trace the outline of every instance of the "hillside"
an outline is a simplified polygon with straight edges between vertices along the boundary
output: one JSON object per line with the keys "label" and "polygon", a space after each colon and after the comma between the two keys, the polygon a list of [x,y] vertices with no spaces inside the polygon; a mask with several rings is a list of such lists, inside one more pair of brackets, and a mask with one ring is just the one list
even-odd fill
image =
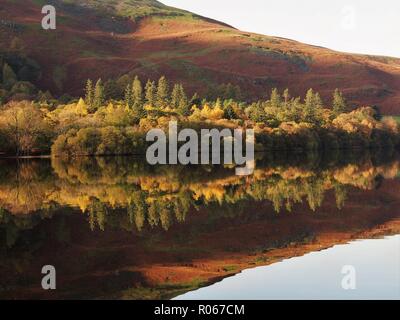
{"label": "hillside", "polygon": [[[227,83],[238,84],[246,94],[246,99],[253,100],[264,97],[274,86],[282,90],[288,86],[294,95],[303,95],[310,86],[320,92],[323,98],[328,99],[335,87],[341,89],[350,102],[356,104],[377,104],[388,114],[400,114],[400,59],[393,58],[341,53],[324,48],[304,44],[291,40],[239,31],[225,24],[184,11],[166,6],[155,0],[110,0],[106,1],[92,0],[55,0],[51,1],[33,0],[2,0],[0,4],[0,53],[12,67],[18,68],[21,60],[28,57],[34,60],[30,69],[36,76],[27,75],[35,78],[35,84],[44,89],[50,89],[53,93],[60,94],[67,92],[73,95],[80,95],[86,78],[119,78],[126,74],[136,74],[145,79],[149,78],[156,79],[161,75],[166,75],[168,79],[183,82],[188,91],[205,94],[218,84]],[[44,3],[52,3],[57,9],[57,30],[45,31],[41,29],[41,8]],[[9,58],[16,56],[20,59]]]}

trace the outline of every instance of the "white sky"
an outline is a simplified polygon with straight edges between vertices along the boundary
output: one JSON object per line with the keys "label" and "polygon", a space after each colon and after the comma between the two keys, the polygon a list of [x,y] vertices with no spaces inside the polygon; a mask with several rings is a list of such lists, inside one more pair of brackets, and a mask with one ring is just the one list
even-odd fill
{"label": "white sky", "polygon": [[320,0],[159,0],[164,4],[187,10],[204,16],[222,21],[244,31],[284,37],[310,44],[319,45],[340,51],[400,57],[400,0],[336,0],[332,1]]}

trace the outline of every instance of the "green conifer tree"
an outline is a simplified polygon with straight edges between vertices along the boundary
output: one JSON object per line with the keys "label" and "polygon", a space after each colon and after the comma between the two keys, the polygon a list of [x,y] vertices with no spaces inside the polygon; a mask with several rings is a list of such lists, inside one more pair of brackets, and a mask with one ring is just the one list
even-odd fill
{"label": "green conifer tree", "polygon": [[275,108],[279,108],[281,104],[281,97],[279,93],[277,88],[274,88],[271,93],[270,100],[271,107]]}
{"label": "green conifer tree", "polygon": [[105,101],[104,94],[104,87],[101,79],[98,79],[95,86],[94,93],[92,109],[91,111],[96,111],[103,105]]}
{"label": "green conifer tree", "polygon": [[304,108],[303,111],[303,115],[302,119],[304,122],[313,123],[314,123],[315,119],[315,107],[314,92],[312,88],[308,90],[306,95]]}
{"label": "green conifer tree", "polygon": [[333,112],[335,116],[337,116],[342,113],[345,113],[347,110],[346,102],[341,92],[337,89],[335,89],[333,96]]}
{"label": "green conifer tree", "polygon": [[179,105],[181,98],[181,89],[179,84],[175,84],[172,91],[171,96],[171,107],[175,109],[177,109]]}
{"label": "green conifer tree", "polygon": [[144,101],[143,96],[143,89],[142,84],[139,78],[136,76],[133,82],[132,87],[132,95],[133,109],[140,118],[143,114]]}
{"label": "green conifer tree", "polygon": [[189,116],[190,114],[190,105],[187,96],[185,92],[182,84],[180,84],[179,87],[179,100],[177,108],[179,113],[180,114],[184,116]]}
{"label": "green conifer tree", "polygon": [[133,104],[132,100],[132,86],[129,84],[127,84],[124,95],[124,103],[127,107],[131,108]]}
{"label": "green conifer tree", "polygon": [[85,104],[90,108],[91,108],[93,104],[94,94],[94,90],[92,80],[88,79],[86,83],[85,92]]}
{"label": "green conifer tree", "polygon": [[168,106],[169,104],[169,88],[167,78],[166,80],[165,76],[162,76],[159,80],[158,82],[157,91],[156,106],[159,108],[164,108]]}
{"label": "green conifer tree", "polygon": [[148,80],[145,87],[145,95],[146,105],[148,105],[154,107],[155,107],[156,101],[156,89],[155,82],[153,81]]}
{"label": "green conifer tree", "polygon": [[290,101],[290,96],[289,89],[287,88],[284,90],[283,97],[285,107],[287,107]]}
{"label": "green conifer tree", "polygon": [[194,94],[190,100],[189,105],[191,106],[195,106],[193,105],[199,106],[201,103],[201,99],[197,92],[195,93]]}

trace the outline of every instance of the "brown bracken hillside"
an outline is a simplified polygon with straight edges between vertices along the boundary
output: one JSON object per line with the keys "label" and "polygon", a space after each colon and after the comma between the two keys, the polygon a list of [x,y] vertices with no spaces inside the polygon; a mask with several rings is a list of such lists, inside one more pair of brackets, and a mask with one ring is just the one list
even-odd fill
{"label": "brown bracken hillside", "polygon": [[126,74],[135,74],[142,77],[155,79],[164,74],[171,80],[183,82],[190,93],[197,92],[204,95],[217,84],[228,83],[239,84],[249,101],[265,97],[274,86],[282,89],[288,87],[294,95],[302,95],[310,87],[319,91],[326,100],[335,88],[342,90],[349,102],[362,105],[379,105],[385,114],[400,114],[400,59],[387,57],[343,53],[286,39],[240,31],[223,23],[215,21],[181,10],[165,6],[159,2],[151,0],[100,0],[69,1],[55,0],[46,2],[54,5],[57,10],[57,29],[44,31],[41,27],[43,0],[0,0],[0,53],[17,54],[34,59],[40,65],[41,77],[36,84],[43,89],[49,89],[58,95],[65,92],[79,96],[87,78],[118,78]]}

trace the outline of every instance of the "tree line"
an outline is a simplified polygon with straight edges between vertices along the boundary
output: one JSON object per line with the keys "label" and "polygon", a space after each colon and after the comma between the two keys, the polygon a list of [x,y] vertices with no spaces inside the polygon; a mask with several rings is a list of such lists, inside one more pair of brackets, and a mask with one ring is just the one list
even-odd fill
{"label": "tree line", "polygon": [[[131,109],[139,117],[145,117],[147,114],[144,106],[154,107],[161,110],[169,107],[178,110],[179,114],[184,115],[188,115],[190,111],[190,106],[201,103],[198,94],[194,94],[191,99],[189,99],[182,84],[178,83],[173,85],[172,90],[166,77],[162,76],[157,83],[149,79],[144,86],[138,76],[135,76],[133,80],[128,83],[125,88],[122,101],[124,105]],[[95,84],[92,79],[88,79],[84,90],[85,94],[84,101],[89,108],[89,112],[93,113],[103,106],[107,99],[111,100],[110,96],[115,96],[111,87],[116,85],[108,80],[104,86],[102,79],[98,79]]]}
{"label": "tree line", "polygon": [[[170,83],[164,75],[158,81],[148,80],[144,83],[136,76],[126,80],[123,99],[110,99],[110,80],[103,84],[102,79],[86,81],[84,97],[67,103],[59,103],[55,106],[49,105],[47,101],[11,101],[0,107],[0,153],[20,155],[47,154],[52,150],[54,155],[76,156],[81,155],[110,155],[143,153],[146,148],[145,135],[152,128],[166,128],[169,120],[176,120],[187,128],[234,128],[241,127],[254,128],[256,133],[256,150],[311,150],[339,148],[358,148],[395,147],[399,145],[399,126],[393,119],[382,116],[377,108],[367,107],[351,110],[343,94],[336,88],[329,103],[324,102],[319,93],[309,88],[304,98],[292,97],[288,89],[281,92],[276,88],[271,91],[268,99],[251,103],[247,103],[239,100],[218,98],[210,101],[195,94],[190,99],[182,83]],[[224,86],[224,90],[234,91],[232,86]],[[10,72],[9,68],[5,65],[6,74]]]}

